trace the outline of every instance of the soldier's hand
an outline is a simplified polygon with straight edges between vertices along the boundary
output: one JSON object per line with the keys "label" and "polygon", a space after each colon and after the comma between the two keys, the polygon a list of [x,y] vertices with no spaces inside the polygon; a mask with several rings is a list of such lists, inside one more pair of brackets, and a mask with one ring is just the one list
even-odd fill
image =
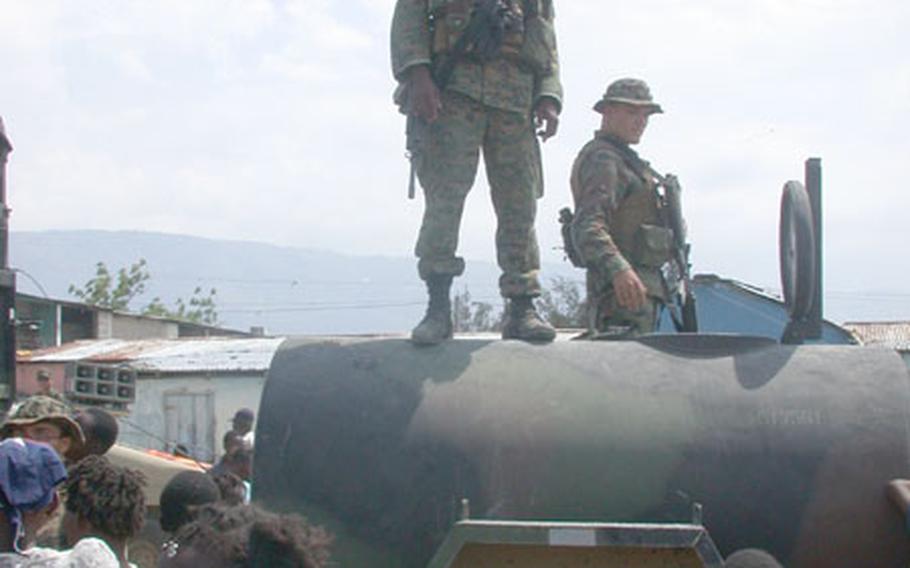
{"label": "soldier's hand", "polygon": [[617,301],[621,307],[631,311],[637,311],[643,307],[647,298],[647,290],[635,271],[630,268],[615,275],[612,282]]}
{"label": "soldier's hand", "polygon": [[411,113],[430,123],[434,122],[438,117],[442,105],[439,90],[435,84],[426,65],[419,65],[412,68],[408,76]]}
{"label": "soldier's hand", "polygon": [[537,134],[543,142],[554,136],[557,132],[559,123],[558,110],[556,102],[549,98],[544,97],[540,101],[535,108],[535,127],[538,129]]}

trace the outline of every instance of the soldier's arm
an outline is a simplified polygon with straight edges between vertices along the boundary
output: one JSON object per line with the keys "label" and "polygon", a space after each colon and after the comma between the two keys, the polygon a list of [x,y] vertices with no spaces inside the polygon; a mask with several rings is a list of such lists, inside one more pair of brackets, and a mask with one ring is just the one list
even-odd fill
{"label": "soldier's arm", "polygon": [[554,11],[551,4],[543,16],[546,23],[551,29],[550,37],[553,43],[549,46],[551,63],[550,69],[545,72],[538,74],[535,79],[535,94],[534,109],[540,108],[540,103],[545,100],[550,100],[555,106],[557,113],[561,112],[563,97],[563,88],[560,80],[559,59],[555,32]]}
{"label": "soldier's arm", "polygon": [[427,4],[426,0],[397,0],[392,21],[391,32],[391,59],[393,75],[401,83],[408,79],[409,72],[413,67],[423,65],[429,68],[431,63],[430,38],[428,23]]}
{"label": "soldier's arm", "polygon": [[435,122],[441,107],[440,95],[430,73],[431,60],[429,31],[426,0],[397,0],[391,28],[391,49],[393,74],[398,81],[407,87],[400,103],[406,113],[415,115],[429,122]]}
{"label": "soldier's arm", "polygon": [[619,273],[631,268],[630,264],[623,256],[610,235],[610,215],[618,199],[619,179],[616,161],[605,153],[599,152],[591,155],[580,165],[579,176],[579,186],[575,198],[576,212],[572,228],[575,245],[587,266],[600,268],[611,281]]}

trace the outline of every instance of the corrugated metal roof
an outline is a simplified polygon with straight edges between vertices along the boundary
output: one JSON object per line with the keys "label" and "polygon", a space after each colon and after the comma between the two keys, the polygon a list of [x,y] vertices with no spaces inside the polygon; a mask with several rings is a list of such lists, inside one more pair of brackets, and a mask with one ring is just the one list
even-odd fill
{"label": "corrugated metal roof", "polygon": [[18,355],[21,362],[48,363],[63,363],[77,361],[89,361],[99,363],[120,363],[129,364],[141,372],[177,373],[182,372],[238,372],[249,371],[264,372],[269,368],[273,355],[284,338],[218,338],[161,339],[128,341],[115,339],[78,341],[62,346]]}
{"label": "corrugated metal roof", "polygon": [[864,344],[875,345],[881,345],[901,351],[910,351],[910,322],[850,322],[844,324],[844,327],[860,339]]}

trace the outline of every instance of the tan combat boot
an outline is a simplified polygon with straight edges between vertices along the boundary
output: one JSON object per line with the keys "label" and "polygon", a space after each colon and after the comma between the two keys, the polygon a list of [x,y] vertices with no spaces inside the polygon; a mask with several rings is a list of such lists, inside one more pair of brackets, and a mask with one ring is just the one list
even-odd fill
{"label": "tan combat boot", "polygon": [[531,342],[552,342],[556,335],[555,329],[540,317],[534,306],[532,296],[517,296],[510,299],[506,317],[503,327],[502,339],[518,339]]}
{"label": "tan combat boot", "polygon": [[453,337],[453,326],[451,309],[450,290],[453,277],[436,275],[428,278],[426,282],[429,295],[429,302],[425,316],[417,326],[412,330],[411,341],[417,345],[435,345]]}

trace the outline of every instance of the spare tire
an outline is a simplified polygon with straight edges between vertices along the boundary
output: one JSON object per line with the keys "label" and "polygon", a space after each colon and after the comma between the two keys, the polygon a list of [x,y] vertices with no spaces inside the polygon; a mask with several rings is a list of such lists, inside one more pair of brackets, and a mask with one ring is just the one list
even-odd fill
{"label": "spare tire", "polygon": [[779,246],[781,277],[783,297],[791,320],[801,320],[807,317],[814,301],[816,286],[815,232],[810,199],[804,185],[797,181],[788,181],[783,187],[779,233]]}

